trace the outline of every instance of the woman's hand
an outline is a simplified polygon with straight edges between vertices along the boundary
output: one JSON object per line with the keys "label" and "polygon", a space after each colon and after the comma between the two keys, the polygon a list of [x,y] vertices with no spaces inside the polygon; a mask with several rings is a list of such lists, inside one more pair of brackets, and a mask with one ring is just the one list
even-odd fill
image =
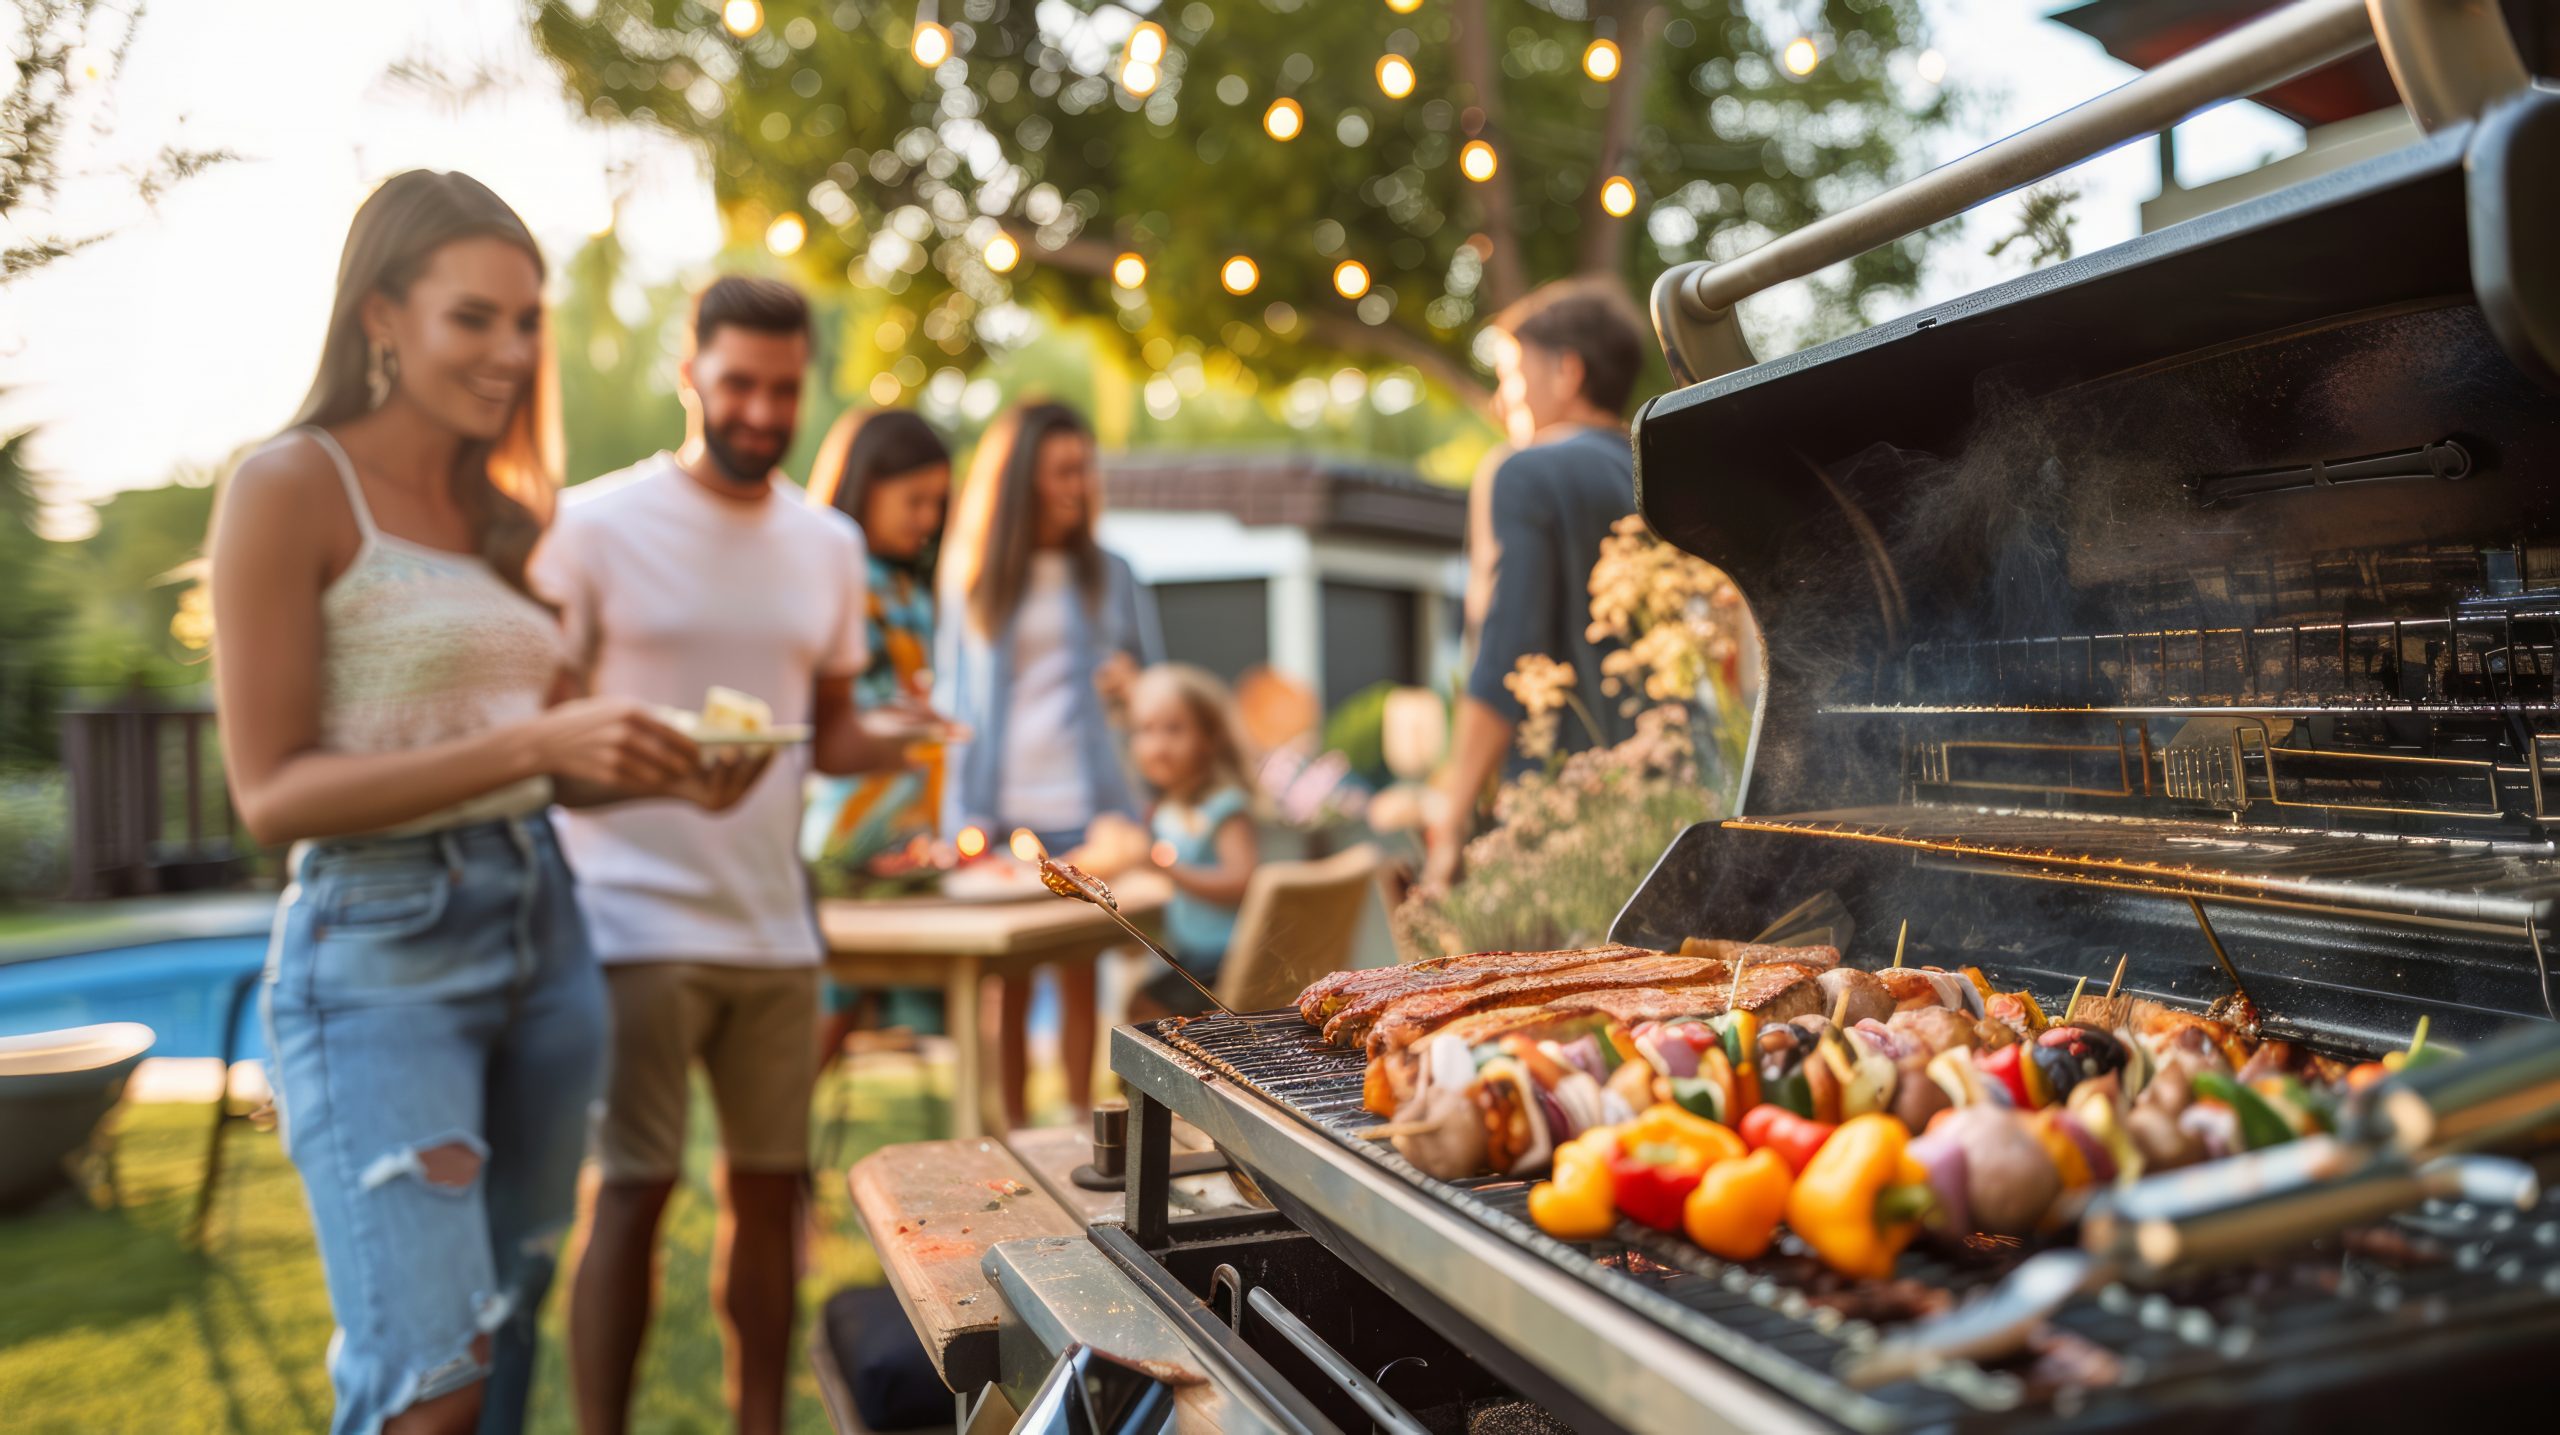
{"label": "woman's hand", "polygon": [[627,697],[591,697],[571,700],[549,709],[535,724],[535,758],[538,769],[561,782],[580,788],[609,790],[627,796],[682,796],[686,785],[706,778],[701,749],[692,739],[655,717],[647,705]]}
{"label": "woman's hand", "polygon": [[713,812],[724,812],[737,805],[754,787],[771,764],[774,751],[765,749],[749,754],[714,760],[687,782],[679,785],[671,794]]}
{"label": "woman's hand", "polygon": [[1139,663],[1126,650],[1114,650],[1096,666],[1094,677],[1095,688],[1108,707],[1115,711],[1125,708],[1131,688],[1139,674]]}

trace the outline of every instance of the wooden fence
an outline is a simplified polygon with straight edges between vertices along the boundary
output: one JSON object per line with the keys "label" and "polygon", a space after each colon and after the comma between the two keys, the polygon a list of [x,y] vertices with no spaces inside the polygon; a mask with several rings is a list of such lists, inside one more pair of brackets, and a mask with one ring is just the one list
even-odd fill
{"label": "wooden fence", "polygon": [[61,711],[62,757],[68,780],[71,817],[69,888],[75,900],[133,896],[226,885],[242,876],[255,849],[237,825],[221,772],[212,711],[206,707],[165,707],[138,696],[99,706]]}

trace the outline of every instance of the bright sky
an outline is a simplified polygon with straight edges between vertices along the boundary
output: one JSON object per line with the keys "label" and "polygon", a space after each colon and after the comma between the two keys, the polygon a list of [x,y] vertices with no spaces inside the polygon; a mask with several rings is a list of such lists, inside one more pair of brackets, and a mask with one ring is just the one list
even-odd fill
{"label": "bright sky", "polygon": [[[706,177],[689,151],[651,132],[593,125],[575,113],[530,45],[519,0],[165,0],[150,7],[114,92],[113,138],[74,157],[56,228],[69,233],[112,228],[114,237],[0,293],[0,430],[40,424],[34,457],[65,503],[162,481],[177,464],[209,464],[286,420],[309,381],[346,221],[364,194],[387,174],[415,166],[464,169],[485,180],[520,209],[552,255],[564,255],[620,206],[621,233],[643,275],[661,275],[710,256],[720,239]],[[2120,83],[2131,74],[2082,36],[2040,18],[2060,0],[1931,0],[1949,80],[1978,97],[1938,157],[1947,158]],[[2300,146],[2297,127],[2252,106],[2230,106],[2180,130],[2183,177],[2199,183]],[[2141,143],[2083,170],[2078,239],[2084,252],[2136,233],[2138,204],[2156,189],[2153,147]],[[183,184],[154,209],[140,207],[118,170],[142,165],[163,143],[236,150],[248,157]],[[1942,249],[1927,299],[1943,298],[2015,270],[1980,256],[1987,237],[2010,227],[2006,202]],[[401,59],[428,59],[448,74],[494,73],[501,83],[459,108],[385,77]],[[63,528],[76,532],[82,510],[63,513]]]}

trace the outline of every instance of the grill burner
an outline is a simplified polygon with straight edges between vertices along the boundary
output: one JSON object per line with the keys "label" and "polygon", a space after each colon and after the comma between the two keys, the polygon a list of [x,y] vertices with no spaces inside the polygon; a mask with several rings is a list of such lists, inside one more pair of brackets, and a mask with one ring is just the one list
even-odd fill
{"label": "grill burner", "polygon": [[1613,1241],[1572,1245],[1544,1236],[1526,1217],[1527,1183],[1498,1179],[1445,1184],[1424,1176],[1386,1145],[1357,1135],[1377,1120],[1360,1106],[1361,1054],[1325,1046],[1292,1010],[1159,1022],[1153,1034],[1284,1115],[1315,1129],[1382,1177],[1415,1187],[1537,1258],[1563,1269],[1711,1355],[1775,1385],[1839,1423],[1867,1432],[1972,1427],[2036,1416],[2160,1415],[2218,1383],[2298,1377],[2316,1367],[2371,1377],[2397,1365],[2439,1360],[2456,1341],[2467,1358],[2509,1341],[2546,1340],[2560,1331],[2560,1197],[2524,1213],[2491,1213],[2449,1202],[2242,1270],[2213,1273],[2158,1291],[2115,1285],[2063,1309],[2037,1358],[2000,1368],[1954,1363],[1922,1379],[1859,1392],[1833,1377],[1834,1362],[1875,1342],[1882,1322],[1928,1313],[1984,1291],[2016,1265],[2024,1250],[1988,1241],[1959,1252],[1914,1251],[1882,1292],[1831,1278],[1788,1236],[1777,1253],[1754,1263],[1725,1263],[1681,1241],[1623,1221]]}

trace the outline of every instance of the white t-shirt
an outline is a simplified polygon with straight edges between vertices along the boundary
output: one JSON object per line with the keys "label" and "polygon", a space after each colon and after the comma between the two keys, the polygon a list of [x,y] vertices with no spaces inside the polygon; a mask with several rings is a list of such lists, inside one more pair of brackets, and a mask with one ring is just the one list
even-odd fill
{"label": "white t-shirt", "polygon": [[1070,640],[1070,605],[1083,602],[1071,558],[1062,552],[1035,552],[1012,630],[1013,683],[999,787],[998,818],[1042,832],[1082,831],[1093,817],[1090,790],[1073,740],[1077,674]]}
{"label": "white t-shirt", "polygon": [[[865,555],[859,528],[836,510],[811,507],[785,482],[761,503],[728,502],[709,492],[664,454],[572,490],[530,568],[536,588],[560,608],[570,653],[587,668],[592,691],[693,710],[715,684],[767,700],[778,724],[808,722],[817,678],[858,674],[865,664]],[[674,799],[559,813],[559,826],[597,958],[602,961],[681,960],[750,965],[812,965],[821,957],[796,848],[806,749],[785,749],[742,803],[718,815]]]}

